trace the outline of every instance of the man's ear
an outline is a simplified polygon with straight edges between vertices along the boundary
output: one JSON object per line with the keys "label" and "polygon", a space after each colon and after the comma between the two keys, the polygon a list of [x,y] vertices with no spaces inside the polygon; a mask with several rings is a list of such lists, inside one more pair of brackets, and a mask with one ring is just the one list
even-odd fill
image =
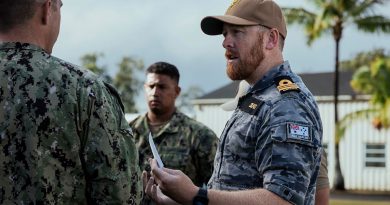
{"label": "man's ear", "polygon": [[52,4],[53,4],[52,0],[46,0],[45,3],[44,3],[40,6],[41,10],[41,16],[42,14],[41,18],[42,24],[47,25],[49,21],[49,17],[51,16],[52,8]]}
{"label": "man's ear", "polygon": [[178,97],[179,96],[181,91],[181,87],[180,86],[176,86],[176,97]]}
{"label": "man's ear", "polygon": [[279,32],[275,29],[270,29],[268,37],[266,44],[266,49],[270,49],[270,50],[278,46],[279,38]]}

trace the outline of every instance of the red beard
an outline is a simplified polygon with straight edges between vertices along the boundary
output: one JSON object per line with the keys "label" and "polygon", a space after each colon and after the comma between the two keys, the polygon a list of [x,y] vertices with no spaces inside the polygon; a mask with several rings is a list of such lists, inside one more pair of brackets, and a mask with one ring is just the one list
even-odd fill
{"label": "red beard", "polygon": [[[235,80],[242,80],[246,79],[253,73],[263,60],[264,58],[264,54],[262,50],[263,46],[263,36],[262,38],[261,34],[257,41],[252,47],[249,52],[249,54],[245,54],[239,58],[236,64],[230,63],[228,61],[227,65],[226,72],[230,79]],[[227,50],[225,56],[229,56],[231,52]]]}

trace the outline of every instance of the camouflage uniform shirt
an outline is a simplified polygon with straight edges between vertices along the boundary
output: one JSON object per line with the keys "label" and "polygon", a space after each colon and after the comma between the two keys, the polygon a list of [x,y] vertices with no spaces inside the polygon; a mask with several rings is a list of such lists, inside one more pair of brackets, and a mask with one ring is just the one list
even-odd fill
{"label": "camouflage uniform shirt", "polygon": [[[167,168],[179,169],[189,176],[196,185],[200,186],[207,183],[212,173],[213,163],[218,139],[212,130],[208,128],[204,125],[192,119],[177,110],[171,119],[153,138],[162,160],[164,164]],[[150,131],[147,120],[146,114],[138,117],[130,123],[133,130],[137,146],[139,150],[140,162],[141,168],[148,170],[150,169],[148,161],[148,158],[153,158],[150,147],[148,142],[148,138]]]}
{"label": "camouflage uniform shirt", "polygon": [[115,90],[101,81],[92,73],[50,55],[40,48],[31,44],[13,43],[0,43],[0,204],[139,204],[142,197],[142,185],[138,160],[138,154],[131,135],[131,130],[125,120],[120,100]]}
{"label": "camouflage uniform shirt", "polygon": [[322,125],[317,105],[312,95],[298,76],[291,71],[288,61],[272,69],[250,89],[248,93],[239,99],[238,105],[231,118],[227,123],[221,136],[214,163],[214,171],[207,187],[222,190],[239,190],[259,188],[264,188],[276,194],[290,203],[300,205],[309,205],[314,204],[315,185],[321,157]]}

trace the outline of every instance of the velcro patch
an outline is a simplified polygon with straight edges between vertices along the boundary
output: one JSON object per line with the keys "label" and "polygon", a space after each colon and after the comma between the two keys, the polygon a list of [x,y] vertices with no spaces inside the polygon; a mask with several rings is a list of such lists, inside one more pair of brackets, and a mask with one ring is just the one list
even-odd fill
{"label": "velcro patch", "polygon": [[241,101],[240,99],[239,104],[239,106],[238,104],[239,109],[243,111],[252,115],[255,115],[259,109],[263,102],[263,101],[257,99],[251,96],[249,97],[247,97]]}
{"label": "velcro patch", "polygon": [[276,85],[278,90],[281,94],[292,91],[298,91],[299,93],[300,89],[299,86],[295,83],[294,82],[291,78],[292,77],[286,76],[282,76],[275,78],[274,81]]}
{"label": "velcro patch", "polygon": [[287,138],[290,139],[298,141],[312,141],[310,133],[310,128],[307,126],[300,125],[293,123],[287,123]]}

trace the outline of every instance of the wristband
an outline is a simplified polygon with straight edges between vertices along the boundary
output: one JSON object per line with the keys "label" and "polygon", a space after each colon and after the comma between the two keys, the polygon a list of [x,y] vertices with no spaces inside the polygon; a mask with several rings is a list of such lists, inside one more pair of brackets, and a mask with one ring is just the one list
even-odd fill
{"label": "wristband", "polygon": [[201,187],[198,192],[196,196],[194,197],[193,201],[193,205],[208,205],[207,189]]}

